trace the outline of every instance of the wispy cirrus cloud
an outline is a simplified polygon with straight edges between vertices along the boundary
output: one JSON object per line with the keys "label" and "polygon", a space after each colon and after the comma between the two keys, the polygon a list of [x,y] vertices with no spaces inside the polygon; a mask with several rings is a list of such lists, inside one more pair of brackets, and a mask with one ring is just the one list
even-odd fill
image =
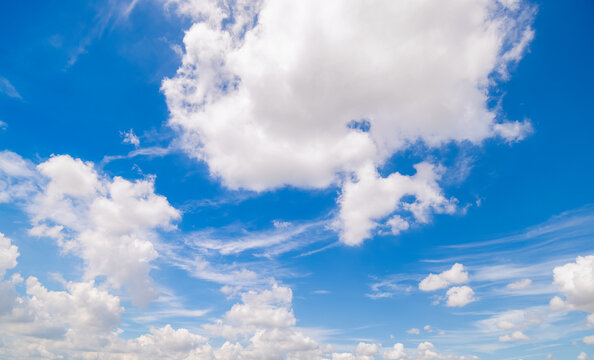
{"label": "wispy cirrus cloud", "polygon": [[80,56],[86,53],[89,47],[94,41],[103,37],[104,33],[117,26],[122,22],[127,20],[132,12],[139,2],[141,0],[109,0],[106,2],[102,2],[96,14],[91,27],[86,34],[70,52],[66,68],[73,66],[78,60]]}
{"label": "wispy cirrus cloud", "polygon": [[[22,100],[22,96],[20,94],[9,80],[4,77],[0,76],[0,93],[12,98]],[[1,125],[0,128],[2,127]]]}
{"label": "wispy cirrus cloud", "polygon": [[[443,334],[436,334],[429,340],[452,349],[468,349],[469,343],[475,351],[483,352],[504,351],[529,344],[540,348],[557,342],[580,340],[587,334],[588,312],[592,310],[591,281],[591,257],[575,257],[588,254],[592,252],[591,237],[594,232],[594,206],[589,205],[560,214],[543,223],[501,238],[476,244],[466,244],[436,248],[444,257],[421,261],[419,264],[428,269],[443,269],[443,264],[464,260],[464,267],[468,274],[468,280],[486,310],[481,311],[455,312],[457,316],[480,317],[474,320],[470,329],[444,329]],[[369,285],[373,291],[366,295],[372,299],[390,297],[400,294],[410,294],[418,289],[409,285],[419,281],[423,277],[409,274],[391,274]],[[577,314],[568,317],[567,312],[576,310]],[[518,299],[529,306],[518,306]],[[463,248],[466,254],[457,255]],[[564,300],[557,294],[566,295]]]}
{"label": "wispy cirrus cloud", "polygon": [[275,221],[271,229],[252,232],[246,231],[244,226],[233,225],[221,228],[198,231],[186,236],[184,242],[190,247],[202,253],[214,252],[224,255],[235,255],[248,252],[258,256],[271,257],[295,250],[320,241],[331,239],[332,232],[328,229],[330,222],[326,220],[319,220],[301,223],[295,223]]}

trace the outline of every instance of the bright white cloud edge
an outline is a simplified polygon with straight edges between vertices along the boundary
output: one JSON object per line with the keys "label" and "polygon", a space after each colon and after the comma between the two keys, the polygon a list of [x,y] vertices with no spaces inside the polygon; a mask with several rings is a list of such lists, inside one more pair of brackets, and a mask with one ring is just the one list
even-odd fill
{"label": "bright white cloud edge", "polygon": [[[502,122],[495,111],[489,108],[489,90],[508,75],[508,66],[520,60],[534,35],[531,25],[533,9],[521,1],[377,1],[373,7],[359,1],[240,1],[220,7],[217,1],[168,0],[168,5],[179,13],[192,16],[195,22],[184,37],[185,54],[176,76],[164,80],[162,86],[171,114],[169,124],[179,131],[181,145],[190,156],[206,162],[212,174],[229,187],[262,191],[288,185],[304,188],[324,188],[335,184],[342,188],[336,227],[344,244],[355,245],[370,237],[381,227],[389,227],[394,234],[407,229],[411,223],[426,223],[432,213],[453,213],[456,200],[446,198],[440,187],[441,172],[438,166],[424,162],[418,165],[416,176],[402,175],[397,171],[386,177],[380,176],[376,169],[394,154],[420,142],[432,148],[454,141],[477,144],[497,135],[511,142],[520,140],[532,131],[529,122]],[[407,215],[387,224],[385,219],[396,212]],[[413,203],[401,202],[405,195],[414,197]]]}

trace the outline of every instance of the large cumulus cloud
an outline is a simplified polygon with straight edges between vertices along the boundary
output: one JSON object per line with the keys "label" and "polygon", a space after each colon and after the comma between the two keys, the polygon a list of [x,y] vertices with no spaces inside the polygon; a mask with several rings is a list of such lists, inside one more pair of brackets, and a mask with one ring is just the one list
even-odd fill
{"label": "large cumulus cloud", "polygon": [[[497,82],[507,77],[509,65],[519,60],[533,36],[530,26],[532,9],[517,1],[500,2],[495,0],[403,1],[376,0],[371,2],[352,1],[243,1],[227,2],[171,0],[170,4],[181,13],[193,16],[196,22],[185,34],[183,63],[174,77],[164,80],[163,87],[171,114],[170,125],[179,130],[181,144],[188,154],[207,163],[211,172],[230,188],[244,188],[261,191],[288,185],[305,188],[320,188],[345,184],[337,226],[343,241],[349,244],[359,244],[393,212],[402,211],[409,214],[407,222],[425,222],[419,214],[451,211],[438,185],[429,182],[431,201],[427,201],[427,178],[439,181],[439,170],[416,177],[395,173],[390,176],[408,178],[388,185],[388,197],[393,199],[386,210],[353,215],[345,198],[356,197],[357,187],[348,184],[364,181],[371,175],[378,187],[384,186],[382,177],[372,172],[394,154],[420,142],[432,148],[451,142],[479,143],[497,135],[510,142],[523,138],[530,129],[530,123],[503,120],[489,105],[489,91]],[[414,203],[416,212],[403,207],[402,197],[407,195],[423,199]]]}

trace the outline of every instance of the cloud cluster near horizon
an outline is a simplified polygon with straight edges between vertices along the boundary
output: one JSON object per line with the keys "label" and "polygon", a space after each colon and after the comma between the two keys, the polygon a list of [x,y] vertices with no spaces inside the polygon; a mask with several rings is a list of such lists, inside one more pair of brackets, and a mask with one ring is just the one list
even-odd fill
{"label": "cloud cluster near horizon", "polygon": [[[120,298],[111,294],[92,280],[81,282],[63,282],[64,290],[49,290],[36,277],[30,276],[25,281],[19,273],[14,273],[9,279],[5,279],[5,271],[17,267],[18,249],[11,240],[0,233],[0,320],[3,324],[0,333],[3,345],[0,349],[0,355],[12,358],[76,358],[103,357],[111,359],[179,359],[216,360],[248,359],[269,360],[284,358],[297,359],[375,359],[377,355],[385,359],[411,359],[446,358],[446,355],[439,354],[431,342],[421,342],[416,349],[405,349],[401,342],[382,350],[381,344],[360,342],[352,352],[336,352],[331,345],[321,345],[298,328],[292,308],[293,293],[290,288],[273,283],[266,289],[241,293],[241,302],[235,304],[220,318],[211,323],[203,323],[201,334],[194,333],[184,328],[174,329],[170,324],[160,327],[151,327],[150,332],[131,339],[124,339],[118,336],[123,331],[118,328],[124,308],[120,305]],[[209,342],[214,339],[225,339],[221,346],[214,346]],[[448,359],[474,359],[477,357],[462,357],[447,355]],[[19,295],[15,288],[25,286],[25,295]]]}

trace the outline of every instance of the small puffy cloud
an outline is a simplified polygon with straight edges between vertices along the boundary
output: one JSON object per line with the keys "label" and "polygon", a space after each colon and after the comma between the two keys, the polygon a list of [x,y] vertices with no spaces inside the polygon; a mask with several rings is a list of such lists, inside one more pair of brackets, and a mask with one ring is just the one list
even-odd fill
{"label": "small puffy cloud", "polygon": [[459,356],[448,354],[439,353],[432,343],[426,341],[419,344],[415,350],[411,350],[407,355],[407,357],[403,357],[403,359],[428,360],[446,359],[457,360],[476,360],[480,359],[476,356]]}
{"label": "small puffy cloud", "polygon": [[393,235],[397,235],[402,231],[409,229],[410,225],[408,222],[398,215],[395,215],[386,222],[386,223],[390,228],[391,232]]}
{"label": "small puffy cloud", "polygon": [[521,141],[533,132],[532,124],[528,121],[521,122],[515,121],[516,122],[511,122],[496,124],[494,126],[494,131],[500,136],[505,139],[509,142],[514,142]]}
{"label": "small puffy cloud", "polygon": [[587,336],[583,338],[583,341],[585,344],[592,345],[594,346],[594,335],[590,335],[592,336]]}
{"label": "small puffy cloud", "polygon": [[173,354],[179,354],[179,356],[186,354],[195,348],[200,344],[207,341],[207,338],[190,333],[187,329],[182,329],[174,330],[169,324],[161,328],[151,328],[150,333],[139,337],[133,341],[138,347],[141,353],[154,357],[159,355],[169,359]]}
{"label": "small puffy cloud", "polygon": [[594,312],[594,255],[588,256],[577,256],[575,263],[570,263],[554,268],[553,272],[554,278],[553,282],[565,296],[565,301],[559,297],[555,297],[551,300],[550,305],[553,310],[580,310],[590,312]]}
{"label": "small puffy cloud", "polygon": [[530,338],[520,331],[514,331],[513,333],[504,335],[499,337],[499,341],[502,342],[524,341],[526,341],[530,340]]}
{"label": "small puffy cloud", "polygon": [[417,328],[412,328],[406,331],[408,332],[406,333],[411,334],[420,334],[420,330]]}
{"label": "small puffy cloud", "polygon": [[440,273],[436,274],[431,273],[424,279],[419,283],[419,289],[422,291],[432,291],[445,288],[453,284],[460,284],[467,283],[469,280],[468,273],[462,264],[455,263],[450,269]]}
{"label": "small puffy cloud", "polygon": [[427,332],[433,332],[433,330],[430,325],[425,325],[423,329]]}
{"label": "small puffy cloud", "polygon": [[266,290],[259,292],[250,291],[241,295],[242,304],[235,304],[225,315],[225,319],[234,324],[244,327],[255,326],[267,328],[284,328],[289,327],[295,324],[296,320],[290,307],[292,300],[292,292],[290,288],[279,286],[275,283],[270,290]]}
{"label": "small puffy cloud", "polygon": [[587,353],[583,352],[582,352],[578,355],[577,360],[588,360],[588,356]]}
{"label": "small puffy cloud", "polygon": [[446,301],[446,305],[450,307],[461,307],[465,306],[470,303],[476,301],[474,297],[474,291],[470,287],[466,286],[459,287],[453,287],[449,289],[446,293],[447,300]]}
{"label": "small puffy cloud", "polygon": [[12,275],[10,279],[10,282],[14,285],[20,284],[24,282],[24,278],[18,273],[16,273]]}
{"label": "small puffy cloud", "polygon": [[122,142],[124,143],[133,145],[137,147],[140,145],[140,141],[133,131],[133,129],[128,130],[130,131],[124,132],[120,132],[120,134],[123,138]]}
{"label": "small puffy cloud", "polygon": [[506,287],[511,290],[519,290],[524,289],[528,287],[532,284],[532,280],[530,279],[524,279],[508,284]]}
{"label": "small puffy cloud", "polygon": [[555,296],[550,300],[549,305],[552,311],[562,311],[569,310],[570,308],[566,302],[558,296]]}

